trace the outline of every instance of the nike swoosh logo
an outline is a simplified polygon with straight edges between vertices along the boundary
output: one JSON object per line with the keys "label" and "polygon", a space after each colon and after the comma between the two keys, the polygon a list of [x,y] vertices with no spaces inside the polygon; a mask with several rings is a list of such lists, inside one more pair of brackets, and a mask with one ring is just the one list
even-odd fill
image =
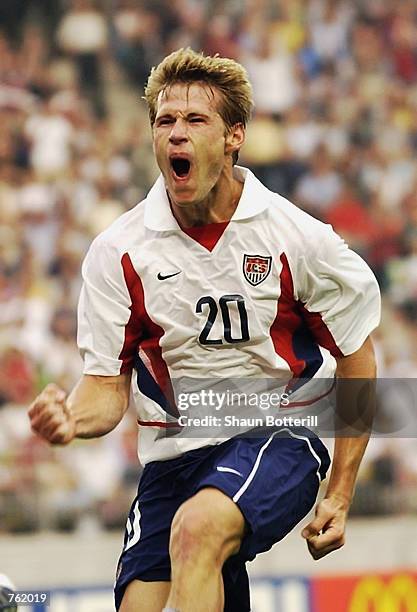
{"label": "nike swoosh logo", "polygon": [[243,477],[243,474],[240,472],[232,468],[224,466],[217,466],[217,471],[222,472],[226,472],[235,474],[239,476]]}
{"label": "nike swoosh logo", "polygon": [[169,278],[173,277],[181,273],[181,271],[177,271],[179,272],[171,273],[173,274],[164,275],[160,273],[159,272],[157,276],[158,280],[165,280]]}

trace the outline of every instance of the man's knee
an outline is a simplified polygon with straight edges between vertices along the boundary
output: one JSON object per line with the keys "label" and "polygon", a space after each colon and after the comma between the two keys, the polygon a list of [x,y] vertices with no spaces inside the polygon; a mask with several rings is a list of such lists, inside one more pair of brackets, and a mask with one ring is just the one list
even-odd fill
{"label": "man's knee", "polygon": [[203,489],[179,508],[172,522],[170,542],[170,554],[172,562],[189,563],[199,562],[197,560],[212,562],[221,567],[226,559],[239,550],[244,530],[244,518],[237,506],[226,495],[215,489]]}

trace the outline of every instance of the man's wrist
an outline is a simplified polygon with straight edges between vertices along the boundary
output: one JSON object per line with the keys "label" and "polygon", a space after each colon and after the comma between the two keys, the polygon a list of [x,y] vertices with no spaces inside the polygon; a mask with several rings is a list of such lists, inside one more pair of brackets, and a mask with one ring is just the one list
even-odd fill
{"label": "man's wrist", "polygon": [[352,502],[352,496],[344,492],[334,491],[330,491],[328,490],[325,495],[324,499],[330,500],[333,503],[340,507],[341,511],[342,510],[348,511]]}

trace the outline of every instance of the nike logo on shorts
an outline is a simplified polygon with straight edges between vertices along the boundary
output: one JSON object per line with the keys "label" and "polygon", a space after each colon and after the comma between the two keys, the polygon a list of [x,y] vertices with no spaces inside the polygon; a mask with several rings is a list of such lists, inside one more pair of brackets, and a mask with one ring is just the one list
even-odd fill
{"label": "nike logo on shorts", "polygon": [[157,276],[158,280],[165,280],[169,278],[173,277],[181,273],[181,271],[179,271],[171,274],[163,275],[163,274],[159,272]]}
{"label": "nike logo on shorts", "polygon": [[217,471],[222,472],[226,472],[235,474],[240,476],[243,477],[243,474],[233,468],[228,467],[224,466],[217,466]]}

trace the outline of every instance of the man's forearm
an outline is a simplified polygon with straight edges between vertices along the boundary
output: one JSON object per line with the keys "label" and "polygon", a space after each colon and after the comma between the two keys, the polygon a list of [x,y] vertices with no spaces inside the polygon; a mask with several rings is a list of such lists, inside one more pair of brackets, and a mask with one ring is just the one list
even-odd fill
{"label": "man's forearm", "polygon": [[326,497],[333,497],[340,501],[342,505],[348,508],[353,497],[355,483],[359,467],[369,439],[369,434],[364,434],[359,437],[347,438],[337,437],[335,441],[334,455],[329,482],[326,493]]}
{"label": "man's forearm", "polygon": [[130,387],[130,374],[112,377],[84,375],[77,384],[67,399],[67,405],[75,421],[75,436],[81,438],[89,438],[102,436],[112,430],[120,421],[128,407]]}
{"label": "man's forearm", "polygon": [[353,496],[354,487],[359,467],[369,440],[375,407],[375,383],[376,369],[373,348],[369,338],[357,353],[338,360],[337,374],[338,378],[337,403],[337,419],[335,437],[334,457],[326,497],[332,496],[349,505]]}
{"label": "man's forearm", "polygon": [[317,506],[314,519],[302,530],[302,536],[306,539],[309,551],[316,561],[345,544],[345,526],[349,508],[353,495],[357,473],[368,442],[375,404],[374,399],[374,381],[376,374],[375,360],[372,344],[369,337],[360,349],[350,356],[337,358],[337,394],[335,444],[332,468],[326,495]]}

